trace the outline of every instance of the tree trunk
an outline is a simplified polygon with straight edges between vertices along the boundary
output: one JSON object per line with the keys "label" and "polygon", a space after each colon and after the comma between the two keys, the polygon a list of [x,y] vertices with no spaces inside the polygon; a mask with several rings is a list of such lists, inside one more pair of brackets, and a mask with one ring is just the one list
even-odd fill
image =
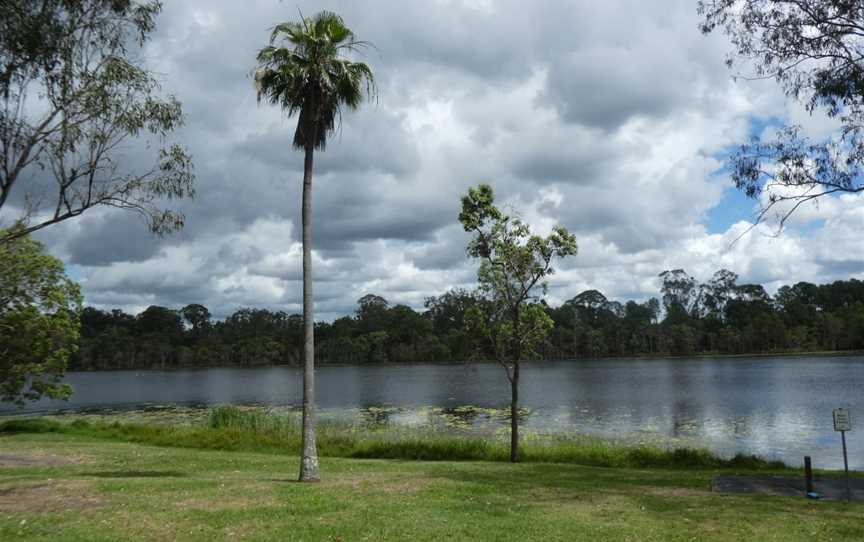
{"label": "tree trunk", "polygon": [[313,160],[314,149],[311,144],[307,144],[305,151],[302,203],[303,302],[304,350],[302,433],[302,449],[299,482],[319,482],[319,465],[316,445],[315,428],[314,379],[314,334],[313,289],[311,254],[312,245],[311,236],[311,199]]}
{"label": "tree trunk", "polygon": [[510,460],[513,464],[519,461],[519,424],[518,401],[518,392],[521,355],[521,343],[518,334],[521,329],[521,313],[519,304],[521,300],[513,308],[513,325],[514,333],[512,339],[513,369],[510,381],[511,383],[511,441]]}
{"label": "tree trunk", "polygon": [[514,463],[519,462],[519,424],[518,401],[519,367],[518,359],[514,365],[511,381],[511,434],[510,461]]}

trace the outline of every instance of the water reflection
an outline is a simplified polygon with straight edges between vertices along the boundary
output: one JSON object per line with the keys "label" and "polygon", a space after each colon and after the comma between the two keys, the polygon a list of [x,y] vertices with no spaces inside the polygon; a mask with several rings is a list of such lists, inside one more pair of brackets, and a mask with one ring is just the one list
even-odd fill
{"label": "water reflection", "polygon": [[[756,453],[800,464],[802,455],[812,455],[817,467],[836,467],[842,464],[838,437],[831,424],[831,409],[843,405],[864,420],[864,356],[850,357],[669,360],[612,360],[526,364],[521,393],[526,430],[545,433],[579,432],[614,438],[660,438],[686,444],[704,446],[723,453]],[[431,423],[479,429],[502,430],[508,423],[509,386],[501,368],[494,364],[422,365],[404,366],[357,366],[321,367],[317,372],[317,398],[320,409],[348,412],[372,423]],[[70,374],[68,379],[77,391],[68,403],[47,400],[27,406],[25,413],[63,409],[132,408],[147,404],[252,404],[300,406],[302,373],[298,368],[279,368],[182,370],[173,372],[139,371]],[[864,426],[847,434],[852,466],[864,469]],[[0,412],[17,412],[15,406],[1,405]]]}

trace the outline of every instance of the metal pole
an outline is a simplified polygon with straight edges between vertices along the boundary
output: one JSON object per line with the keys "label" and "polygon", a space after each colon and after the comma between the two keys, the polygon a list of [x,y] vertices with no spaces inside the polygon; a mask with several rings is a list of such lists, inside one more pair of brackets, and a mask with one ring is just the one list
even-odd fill
{"label": "metal pole", "polygon": [[846,444],[845,435],[845,431],[841,431],[841,435],[843,451],[844,467],[845,472],[846,492],[847,502],[851,502],[851,494],[849,476],[848,464]]}

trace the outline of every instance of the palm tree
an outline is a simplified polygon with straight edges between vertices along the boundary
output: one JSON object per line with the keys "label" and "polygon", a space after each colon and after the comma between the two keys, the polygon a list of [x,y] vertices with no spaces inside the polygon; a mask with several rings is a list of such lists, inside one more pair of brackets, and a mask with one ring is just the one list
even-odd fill
{"label": "palm tree", "polygon": [[374,98],[376,91],[372,71],[366,64],[349,60],[343,56],[363,48],[367,43],[356,40],[354,34],[335,13],[323,11],[310,18],[301,17],[301,22],[286,22],[273,27],[269,46],[259,50],[254,78],[259,103],[263,100],[280,107],[290,116],[299,115],[292,146],[305,152],[302,199],[303,298],[304,342],[303,417],[300,481],[317,481],[319,477],[315,436],[313,296],[311,264],[311,194],[314,150],[325,150],[327,140],[334,131],[343,107],[356,110],[365,98]]}

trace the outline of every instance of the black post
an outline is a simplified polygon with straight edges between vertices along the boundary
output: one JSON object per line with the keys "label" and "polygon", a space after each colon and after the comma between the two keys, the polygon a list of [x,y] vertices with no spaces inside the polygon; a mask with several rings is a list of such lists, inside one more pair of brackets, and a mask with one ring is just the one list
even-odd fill
{"label": "black post", "polygon": [[849,476],[848,464],[846,444],[845,435],[845,431],[841,431],[842,444],[843,448],[843,454],[845,475],[846,487],[846,492],[847,502],[851,502],[851,494]]}
{"label": "black post", "polygon": [[813,486],[813,479],[811,461],[811,456],[804,456],[805,482],[805,494],[808,495],[814,491]]}

